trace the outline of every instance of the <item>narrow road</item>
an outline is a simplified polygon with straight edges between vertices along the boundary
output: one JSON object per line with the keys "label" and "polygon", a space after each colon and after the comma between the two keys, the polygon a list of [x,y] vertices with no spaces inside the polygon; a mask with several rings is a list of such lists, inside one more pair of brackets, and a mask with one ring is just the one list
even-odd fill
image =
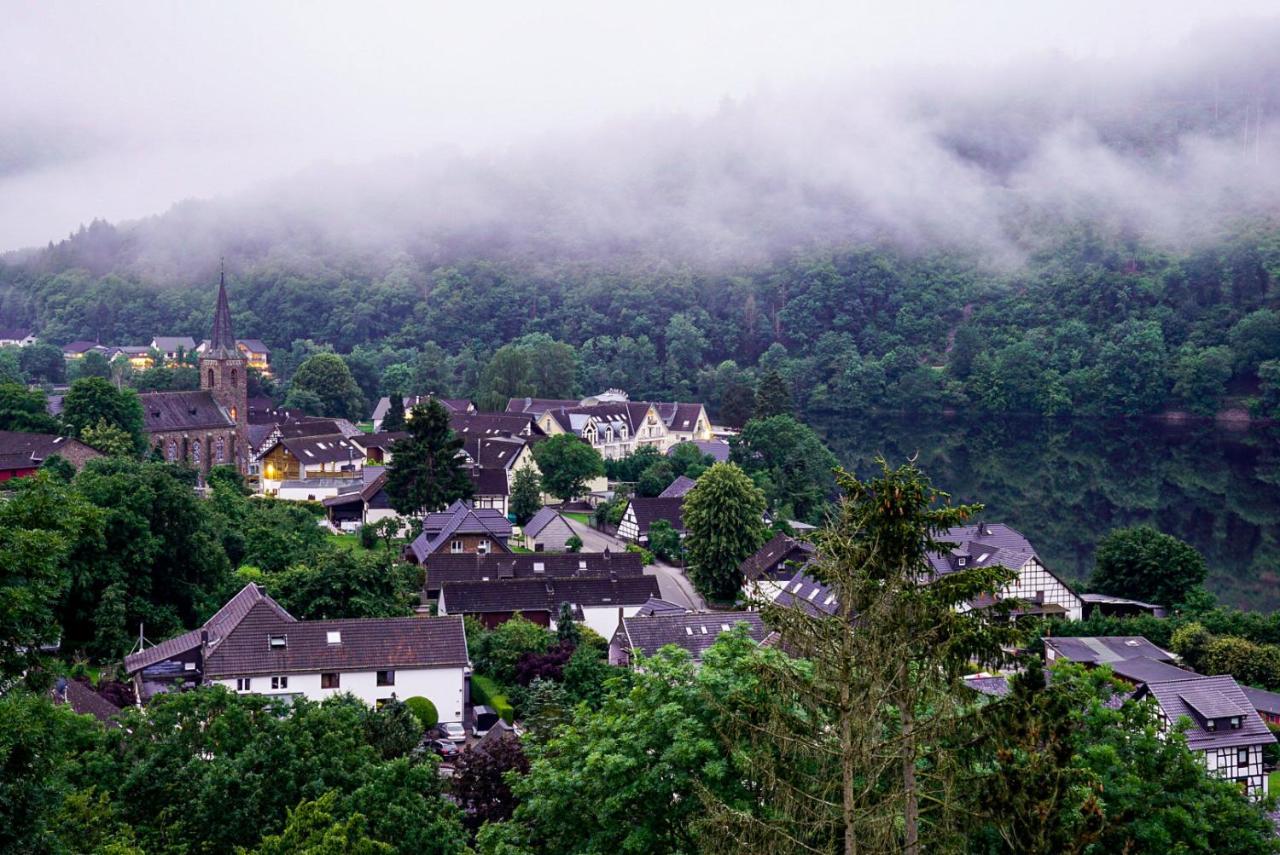
{"label": "narrow road", "polygon": [[[705,602],[697,593],[684,573],[680,568],[660,563],[645,566],[644,572],[657,578],[662,599],[698,612],[706,609]],[[626,551],[626,542],[566,517],[569,526],[583,542],[583,552],[602,552],[607,549],[612,552]]]}

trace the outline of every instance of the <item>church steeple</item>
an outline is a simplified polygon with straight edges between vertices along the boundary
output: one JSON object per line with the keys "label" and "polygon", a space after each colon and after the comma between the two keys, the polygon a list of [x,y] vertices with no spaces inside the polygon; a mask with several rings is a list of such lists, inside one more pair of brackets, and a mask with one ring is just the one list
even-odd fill
{"label": "church steeple", "polygon": [[219,358],[233,358],[240,357],[232,325],[228,299],[225,284],[225,272],[220,273],[220,284],[210,342],[210,355]]}

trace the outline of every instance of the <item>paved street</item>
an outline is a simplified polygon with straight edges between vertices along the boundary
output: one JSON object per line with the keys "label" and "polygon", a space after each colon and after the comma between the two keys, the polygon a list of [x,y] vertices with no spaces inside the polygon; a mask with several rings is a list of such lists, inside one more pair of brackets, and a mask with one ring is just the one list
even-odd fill
{"label": "paved street", "polygon": [[[661,595],[663,599],[694,610],[705,610],[705,602],[697,593],[681,569],[676,567],[660,563],[646,566],[645,573],[657,577]],[[624,551],[627,546],[625,542],[567,517],[568,524],[583,542],[583,552],[601,552],[607,549],[614,552]]]}

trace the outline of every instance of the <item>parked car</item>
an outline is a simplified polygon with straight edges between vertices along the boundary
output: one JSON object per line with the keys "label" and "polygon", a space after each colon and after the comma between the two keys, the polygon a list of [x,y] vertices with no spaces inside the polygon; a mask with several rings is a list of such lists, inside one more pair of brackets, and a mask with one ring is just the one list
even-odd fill
{"label": "parked car", "polygon": [[473,713],[474,721],[472,729],[472,735],[478,738],[486,735],[491,728],[500,720],[500,716],[493,708],[482,705],[478,705],[473,708]]}
{"label": "parked car", "polygon": [[451,760],[457,757],[461,753],[456,744],[448,739],[434,739],[431,744],[432,750],[441,758],[445,760]]}
{"label": "parked car", "polygon": [[449,722],[438,725],[445,735],[445,738],[455,743],[460,743],[465,742],[467,735],[466,729],[461,722]]}

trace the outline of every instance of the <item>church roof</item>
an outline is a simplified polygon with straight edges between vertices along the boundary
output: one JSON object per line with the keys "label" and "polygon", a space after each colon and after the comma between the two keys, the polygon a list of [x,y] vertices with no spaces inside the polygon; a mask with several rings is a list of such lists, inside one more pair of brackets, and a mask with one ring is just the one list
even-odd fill
{"label": "church roof", "polygon": [[206,355],[216,358],[241,358],[232,325],[228,299],[225,286],[225,275],[221,275],[209,351]]}
{"label": "church roof", "polygon": [[208,391],[168,391],[143,393],[138,396],[143,410],[144,431],[150,433],[208,428],[235,428],[236,424]]}

